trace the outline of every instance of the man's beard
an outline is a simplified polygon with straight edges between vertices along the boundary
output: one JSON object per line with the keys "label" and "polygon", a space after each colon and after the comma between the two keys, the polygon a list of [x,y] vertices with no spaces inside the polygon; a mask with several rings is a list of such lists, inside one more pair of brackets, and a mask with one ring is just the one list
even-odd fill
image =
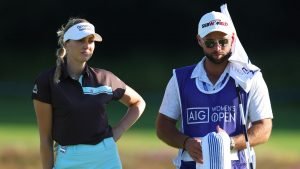
{"label": "man's beard", "polygon": [[217,64],[221,64],[225,62],[226,60],[227,62],[229,58],[232,54],[231,50],[230,52],[229,52],[220,59],[215,59],[211,54],[205,53],[206,56],[212,63]]}

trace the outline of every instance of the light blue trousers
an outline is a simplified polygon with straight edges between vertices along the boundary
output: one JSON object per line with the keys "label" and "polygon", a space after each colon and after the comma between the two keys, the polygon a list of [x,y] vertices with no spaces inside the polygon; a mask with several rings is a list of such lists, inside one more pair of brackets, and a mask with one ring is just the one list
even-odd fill
{"label": "light blue trousers", "polygon": [[122,164],[118,152],[117,145],[112,137],[105,139],[101,142],[96,145],[82,145],[62,146],[58,145],[54,167],[53,169],[122,169]]}

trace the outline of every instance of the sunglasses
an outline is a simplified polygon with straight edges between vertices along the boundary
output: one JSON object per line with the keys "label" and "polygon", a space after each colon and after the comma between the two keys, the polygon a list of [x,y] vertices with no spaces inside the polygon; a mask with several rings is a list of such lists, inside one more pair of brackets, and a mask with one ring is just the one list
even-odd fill
{"label": "sunglasses", "polygon": [[212,48],[216,46],[214,45],[220,45],[222,47],[226,47],[228,45],[229,41],[228,39],[220,39],[216,40],[208,39],[209,40],[205,40],[205,43],[204,41],[206,47],[208,48]]}

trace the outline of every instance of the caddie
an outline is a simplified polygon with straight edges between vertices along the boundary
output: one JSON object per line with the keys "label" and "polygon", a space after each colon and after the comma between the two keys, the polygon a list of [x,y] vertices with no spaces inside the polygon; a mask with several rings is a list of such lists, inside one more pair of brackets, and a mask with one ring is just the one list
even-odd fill
{"label": "caddie", "polygon": [[[212,11],[202,16],[198,26],[198,33],[196,37],[199,45],[203,50],[204,56],[197,64],[174,69],[173,74],[167,85],[157,118],[156,125],[157,136],[168,145],[179,149],[178,156],[172,161],[177,169],[205,169],[203,164],[208,163],[214,164],[213,160],[207,161],[203,160],[203,150],[200,143],[203,137],[212,132],[225,131],[229,136],[230,157],[232,169],[247,169],[247,162],[250,158],[255,162],[254,146],[267,142],[271,134],[273,116],[268,89],[261,72],[259,68],[249,62],[247,57],[241,55],[241,50],[238,45],[238,38],[231,19],[223,13]],[[243,131],[241,119],[243,115],[239,108],[239,93],[241,96],[242,109],[245,113],[245,117],[247,130],[247,134],[251,148],[250,157],[247,156],[245,134]]]}

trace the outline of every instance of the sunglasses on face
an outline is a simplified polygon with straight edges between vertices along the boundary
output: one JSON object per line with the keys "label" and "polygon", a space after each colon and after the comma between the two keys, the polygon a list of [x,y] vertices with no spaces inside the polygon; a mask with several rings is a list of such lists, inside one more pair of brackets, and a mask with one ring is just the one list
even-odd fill
{"label": "sunglasses on face", "polygon": [[212,48],[216,46],[214,45],[220,45],[222,47],[226,47],[228,45],[229,41],[228,39],[217,39],[219,40],[207,39],[209,40],[205,40],[205,42],[204,42],[206,47],[208,48]]}

